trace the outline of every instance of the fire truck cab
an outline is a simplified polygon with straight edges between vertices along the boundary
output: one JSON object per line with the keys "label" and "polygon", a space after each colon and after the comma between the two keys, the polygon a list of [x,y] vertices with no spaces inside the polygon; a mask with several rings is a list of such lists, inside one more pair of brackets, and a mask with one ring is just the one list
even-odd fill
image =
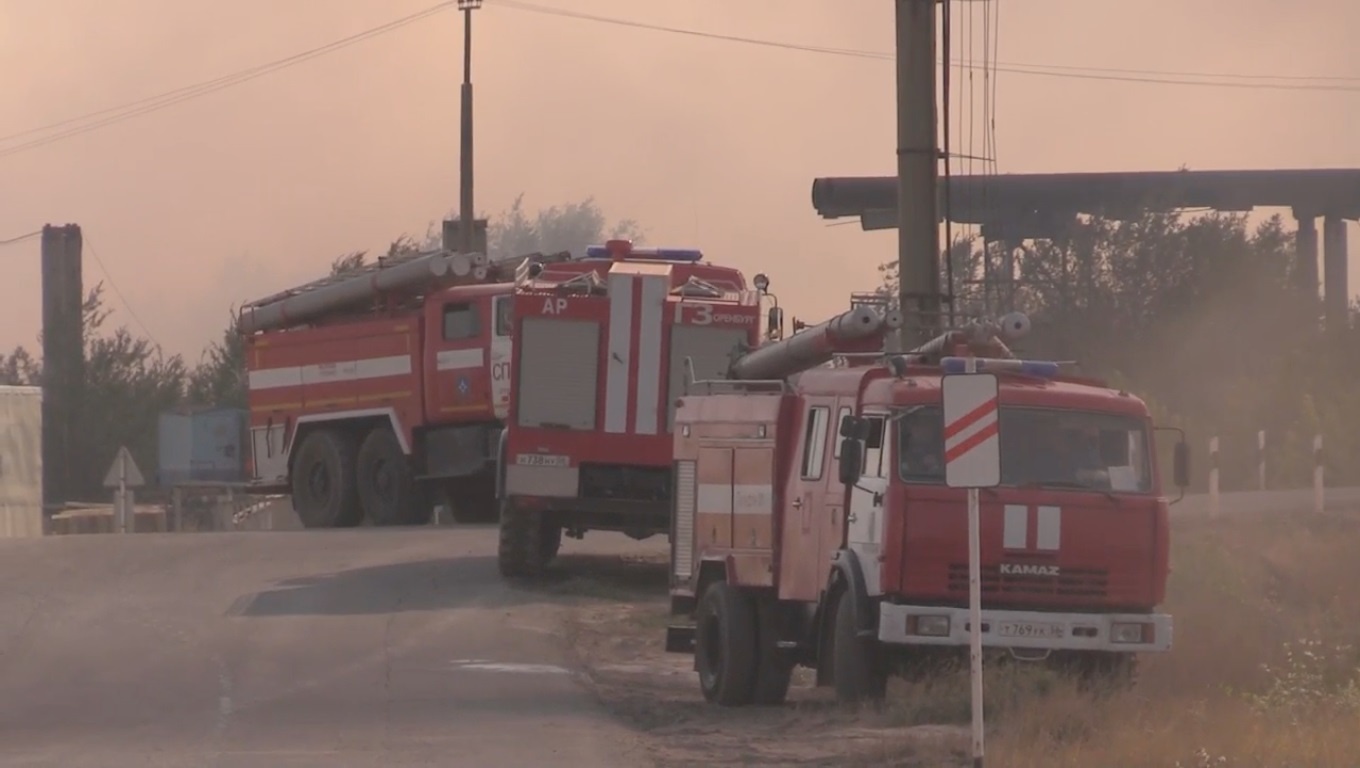
{"label": "fire truck cab", "polygon": [[[704,697],[723,706],[783,702],[796,664],[816,669],[818,685],[833,685],[839,698],[850,701],[883,696],[888,674],[927,669],[923,663],[967,659],[969,573],[966,490],[945,487],[941,377],[963,371],[962,358],[913,354],[802,371],[775,386],[756,388],[736,382],[683,398],[676,413],[671,585],[672,613],[687,620],[667,629],[667,651],[693,653]],[[1169,572],[1168,500],[1162,492],[1151,418],[1141,399],[1096,380],[1060,374],[1056,364],[993,358],[981,370],[998,372],[1002,485],[980,491],[983,648],[1023,659],[1069,662],[1088,673],[1130,672],[1135,654],[1167,651],[1172,641],[1172,617],[1160,612]],[[1174,448],[1174,484],[1188,485],[1188,453],[1183,438]]]}
{"label": "fire truck cab", "polygon": [[[499,561],[504,576],[536,576],[556,556],[563,534],[579,538],[588,530],[619,531],[639,540],[671,531],[671,424],[686,377],[721,375],[733,357],[780,333],[780,308],[761,313],[769,281],[761,274],[750,289],[740,270],[707,263],[697,249],[635,248],[625,240],[589,247],[583,258],[536,268],[515,286],[513,315],[515,343],[509,417],[501,439],[498,490],[501,511]],[[762,316],[771,327],[762,334]]]}

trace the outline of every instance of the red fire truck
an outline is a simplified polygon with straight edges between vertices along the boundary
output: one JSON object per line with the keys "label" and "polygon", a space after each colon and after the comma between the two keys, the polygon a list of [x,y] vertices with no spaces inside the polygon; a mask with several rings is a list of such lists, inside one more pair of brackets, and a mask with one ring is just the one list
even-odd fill
{"label": "red fire truck", "polygon": [[502,423],[509,409],[512,340],[510,318],[512,280],[533,265],[565,260],[570,254],[531,255],[489,264],[484,255],[438,251],[394,256],[359,270],[309,283],[244,306],[237,326],[245,338],[249,396],[252,475],[257,492],[288,491],[302,523],[308,527],[409,524],[426,521],[437,500],[451,505],[458,519],[494,516],[495,456]]}
{"label": "red fire truck", "polygon": [[500,448],[499,498],[501,511],[499,561],[504,576],[535,577],[555,557],[564,534],[579,538],[588,530],[620,531],[638,540],[670,531],[672,423],[676,399],[688,375],[709,376],[723,374],[734,354],[757,347],[763,336],[779,337],[782,311],[775,305],[764,316],[770,328],[762,335],[762,306],[769,280],[758,274],[752,290],[739,270],[707,263],[697,249],[635,248],[626,240],[590,247],[583,259],[531,267],[528,278],[517,283],[513,303],[515,346],[509,417]]}
{"label": "red fire truck", "polygon": [[[683,398],[676,414],[671,613],[689,618],[667,629],[667,650],[693,654],[704,697],[723,706],[783,702],[796,664],[817,670],[817,685],[833,685],[839,698],[849,701],[882,697],[888,674],[923,670],[926,663],[967,658],[969,574],[966,491],[944,486],[941,379],[964,370],[965,355],[1000,377],[999,413],[1002,484],[981,492],[982,641],[988,653],[1071,664],[1084,673],[1126,679],[1137,653],[1166,651],[1172,642],[1172,617],[1159,613],[1169,572],[1168,498],[1162,493],[1150,416],[1141,399],[1097,380],[1062,374],[1057,364],[1017,359],[1005,342],[1028,331],[1028,321],[1018,313],[1001,324],[977,323],[946,333],[906,355],[844,358],[839,366],[809,370],[788,348],[797,336],[761,351],[771,364],[754,376],[734,367],[734,376]],[[1188,485],[1188,454],[1183,436],[1174,448],[1174,484]]]}

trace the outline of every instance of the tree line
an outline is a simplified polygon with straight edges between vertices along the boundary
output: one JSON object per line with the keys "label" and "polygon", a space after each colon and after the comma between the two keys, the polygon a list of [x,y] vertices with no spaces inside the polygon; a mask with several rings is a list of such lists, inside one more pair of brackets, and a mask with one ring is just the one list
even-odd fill
{"label": "tree line", "polygon": [[[1151,212],[1121,222],[1098,217],[1073,219],[1055,238],[1034,241],[1012,257],[1014,281],[1004,281],[1005,247],[968,237],[957,238],[949,252],[957,313],[1025,311],[1033,322],[1030,336],[1016,345],[1018,354],[1075,363],[1077,371],[1098,375],[1146,400],[1158,424],[1183,428],[1192,451],[1196,491],[1207,484],[1208,438],[1220,437],[1220,480],[1223,490],[1256,488],[1257,430],[1265,430],[1268,487],[1302,487],[1312,481],[1312,436],[1323,433],[1328,484],[1347,484],[1359,479],[1360,436],[1347,426],[1360,421],[1360,390],[1352,385],[1360,371],[1360,329],[1353,306],[1345,328],[1324,329],[1319,293],[1302,287],[1293,235],[1278,216],[1250,228],[1245,214],[1213,213],[1196,216]],[[882,265],[883,292],[896,297],[896,263]],[[1160,436],[1163,468],[1175,435]],[[984,248],[990,256],[991,275],[984,274]]]}
{"label": "tree line", "polygon": [[[73,458],[78,486],[68,493],[69,499],[104,500],[103,475],[119,446],[125,445],[148,476],[157,464],[159,415],[179,407],[246,407],[244,344],[235,327],[236,310],[230,311],[223,332],[207,345],[199,360],[190,364],[181,354],[167,355],[157,344],[122,325],[113,326],[102,282],[88,291],[83,305],[85,377],[85,407]],[[529,212],[524,209],[521,194],[508,209],[488,223],[488,250],[492,257],[569,250],[575,253],[610,236],[640,240],[643,233],[637,223],[628,219],[611,224],[593,198]],[[39,354],[22,345],[0,357],[0,385],[40,385],[43,377]],[[388,255],[440,247],[442,223],[432,221],[422,238],[403,235],[389,245]],[[356,251],[339,256],[331,264],[332,275],[366,265],[368,252]]]}

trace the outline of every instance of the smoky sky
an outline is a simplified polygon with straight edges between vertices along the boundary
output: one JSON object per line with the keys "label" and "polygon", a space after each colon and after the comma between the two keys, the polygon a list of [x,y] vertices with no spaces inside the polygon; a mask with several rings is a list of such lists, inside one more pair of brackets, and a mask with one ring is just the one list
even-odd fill
{"label": "smoky sky", "polygon": [[[321,273],[333,257],[356,248],[380,249],[401,233],[417,234],[457,205],[458,90],[462,34],[460,15],[445,13],[236,87],[24,152],[0,156],[0,240],[51,223],[79,222],[87,235],[86,284],[110,277],[140,322],[111,294],[117,320],[191,358],[222,329],[230,307]],[[533,13],[488,1],[474,19],[477,209],[494,215],[522,192],[530,209],[594,196],[611,219],[637,218],[652,243],[701,247],[712,259],[767,273],[789,313],[814,322],[846,307],[849,292],[874,288],[877,265],[896,254],[895,236],[819,220],[810,202],[815,176],[893,173],[896,81],[888,59],[820,54],[652,31]],[[304,51],[430,6],[434,0],[238,0],[0,0],[0,134],[7,135],[146,97]],[[1360,166],[1360,146],[1346,127],[1360,120],[1360,93],[1286,91],[1002,73],[995,80],[996,159],[999,172]],[[1347,2],[1269,3],[1252,0],[1130,3],[993,0],[1000,3],[994,33],[1001,63],[1233,74],[1360,77],[1351,39],[1360,9]],[[682,4],[632,0],[537,0],[534,5],[795,44],[881,53],[893,50],[892,4],[886,0],[693,0]],[[0,248],[8,275],[0,320],[0,345],[32,344],[39,327],[38,242]],[[953,57],[982,58],[981,3],[955,4]],[[982,82],[955,73],[950,117],[958,126],[981,116]],[[983,150],[980,129],[955,141]]]}

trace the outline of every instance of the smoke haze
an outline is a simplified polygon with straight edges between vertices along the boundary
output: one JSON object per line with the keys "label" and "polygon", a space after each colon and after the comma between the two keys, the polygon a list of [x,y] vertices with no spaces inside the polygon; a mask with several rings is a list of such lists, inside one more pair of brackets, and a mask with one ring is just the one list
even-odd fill
{"label": "smoke haze", "polygon": [[[461,16],[445,13],[243,85],[0,160],[0,240],[54,223],[79,222],[87,237],[87,287],[108,274],[153,337],[191,360],[222,329],[228,307],[323,273],[334,256],[358,248],[380,249],[403,232],[418,234],[457,205],[458,83],[461,77]],[[611,219],[635,218],[655,244],[693,245],[748,272],[766,271],[790,313],[814,321],[845,307],[848,292],[876,287],[876,266],[896,254],[894,235],[826,225],[810,206],[813,177],[894,172],[894,69],[889,60],[831,56],[657,32],[528,12],[488,1],[474,19],[478,211],[495,215],[523,191],[530,209],[594,196]],[[0,0],[0,134],[6,135],[135,100],[293,54],[426,8],[433,0],[246,0],[232,4],[199,0]],[[996,87],[998,161],[1001,172],[1360,166],[1360,146],[1346,126],[1360,122],[1360,94],[1185,86],[1001,73]],[[1303,9],[1257,0],[1117,3],[1001,2],[998,54],[1001,62],[1249,74],[1360,76],[1351,38],[1360,16],[1353,2],[1313,2]],[[543,0],[536,4],[592,14],[809,45],[879,52],[892,50],[892,4],[884,0],[694,0],[681,4],[619,0]],[[8,275],[0,308],[0,345],[32,344],[40,326],[38,243],[32,240],[0,250]],[[966,56],[968,10],[957,4],[955,58]],[[142,330],[114,294],[115,322]],[[971,39],[981,41],[981,16],[974,17]]]}

